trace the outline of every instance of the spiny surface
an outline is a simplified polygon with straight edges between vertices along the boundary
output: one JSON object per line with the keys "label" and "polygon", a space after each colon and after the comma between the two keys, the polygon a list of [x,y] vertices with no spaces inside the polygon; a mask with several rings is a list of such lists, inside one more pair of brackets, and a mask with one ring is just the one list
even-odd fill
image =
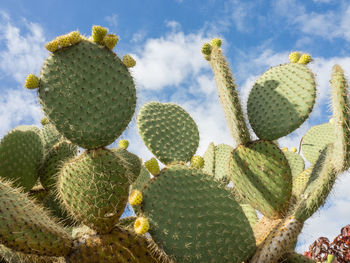
{"label": "spiny surface", "polygon": [[162,162],[166,164],[177,162],[186,162],[190,160],[197,150],[199,143],[199,133],[197,125],[189,114],[179,106],[171,103],[150,102],[142,106],[138,115],[137,122],[138,131],[149,150]]}
{"label": "spiny surface", "polygon": [[46,60],[41,72],[41,79],[39,89],[39,97],[45,113],[61,134],[74,143],[84,148],[90,149],[111,144],[123,131],[130,121],[136,107],[136,90],[131,75],[118,56],[106,48],[88,41],[83,41],[76,45],[56,51]]}
{"label": "spiny surface", "polygon": [[247,109],[249,121],[255,133],[260,139],[271,140],[275,140],[290,133],[299,127],[308,117],[312,109],[315,102],[316,92],[316,86],[312,72],[306,66],[294,63],[290,63],[271,68],[258,78],[249,95]]}
{"label": "spiny surface", "polygon": [[129,181],[127,177],[126,168],[122,167],[122,162],[118,156],[112,150],[100,148],[102,149],[86,151],[82,154],[66,163],[60,170],[58,184],[59,195],[68,211],[73,215],[75,219],[102,233],[110,231],[121,216],[127,202],[128,195]]}
{"label": "spiny surface", "polygon": [[287,152],[283,152],[287,159],[290,167],[291,168],[292,176],[293,178],[298,175],[304,170],[305,166],[304,159],[297,153],[290,151],[285,151]]}
{"label": "spiny surface", "polygon": [[234,150],[230,162],[230,170],[231,178],[238,193],[254,207],[266,216],[272,218],[281,218],[288,208],[288,202],[291,196],[292,186],[292,180],[291,171],[289,167],[288,162],[282,151],[272,142],[266,141],[254,141],[245,146],[241,145]]}
{"label": "spiny surface", "polygon": [[255,242],[252,230],[248,221],[241,208],[228,190],[216,180],[199,170],[180,165],[175,165],[162,170],[161,174],[146,185],[143,191],[144,201],[142,207],[143,212],[150,222],[150,234],[159,246],[172,258],[177,262],[206,262],[210,263],[241,262],[248,258],[255,251]]}
{"label": "spiny surface", "polygon": [[15,186],[19,187],[23,187],[25,191],[29,191],[35,184],[38,178],[38,170],[44,156],[44,150],[42,141],[40,135],[40,130],[34,126],[23,125],[15,128],[3,137],[0,143],[0,177],[9,179],[13,181]]}

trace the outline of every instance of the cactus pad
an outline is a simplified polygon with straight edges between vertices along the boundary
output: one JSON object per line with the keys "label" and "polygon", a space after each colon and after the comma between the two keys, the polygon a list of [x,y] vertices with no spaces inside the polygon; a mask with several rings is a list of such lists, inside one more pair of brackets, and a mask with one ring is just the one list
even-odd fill
{"label": "cactus pad", "polygon": [[38,178],[38,170],[44,156],[43,157],[44,152],[43,145],[40,135],[40,130],[34,126],[23,125],[15,128],[3,137],[0,143],[0,177],[6,178],[14,181],[14,185],[18,187],[22,187],[28,192],[35,184]]}
{"label": "cactus pad", "polygon": [[240,145],[233,151],[230,163],[231,180],[232,180],[238,193],[256,209],[269,218],[281,218],[287,211],[292,190],[292,177],[288,162],[284,154],[273,142],[265,141],[257,141],[249,143],[247,146]]}
{"label": "cactus pad", "polygon": [[68,211],[73,215],[75,219],[102,233],[110,231],[121,216],[127,202],[129,185],[129,180],[127,177],[127,169],[122,166],[123,162],[116,153],[110,150],[99,148],[101,149],[87,151],[66,163],[59,172],[58,188],[60,198]]}
{"label": "cactus pad", "polygon": [[208,146],[207,150],[206,151],[203,156],[204,162],[204,166],[202,169],[202,170],[210,175],[214,175],[215,173],[215,146],[213,142],[211,142]]}
{"label": "cactus pad", "polygon": [[251,256],[255,249],[255,241],[250,225],[241,208],[229,191],[213,178],[206,175],[199,170],[180,165],[174,165],[162,170],[159,176],[151,180],[145,187],[143,191],[144,199],[142,209],[150,224],[149,232],[158,245],[171,257],[177,262],[242,262]]}
{"label": "cactus pad", "polygon": [[39,85],[39,96],[45,113],[61,134],[72,142],[84,148],[91,149],[111,144],[124,130],[130,121],[134,112],[136,104],[136,92],[132,77],[122,61],[111,51],[94,43],[85,40],[75,45],[55,52],[45,62],[41,72],[41,77]]}
{"label": "cactus pad", "polygon": [[233,149],[234,148],[229,145],[225,144],[220,144],[215,147],[215,177],[227,183],[230,179],[229,166],[229,162],[231,155],[231,151],[232,153]]}
{"label": "cactus pad", "polygon": [[286,157],[288,161],[289,165],[291,169],[292,176],[293,178],[298,175],[305,169],[305,165],[304,160],[298,153],[291,151],[285,151],[284,154]]}
{"label": "cactus pad", "polygon": [[334,128],[331,123],[325,123],[320,125],[314,126],[308,130],[303,138],[302,145],[302,151],[303,155],[310,163],[315,164],[320,154],[327,144],[335,142]]}
{"label": "cactus pad", "polygon": [[138,131],[149,150],[162,162],[166,164],[177,162],[188,162],[196,152],[199,144],[199,133],[197,125],[188,113],[178,105],[170,103],[149,102],[142,107],[138,115],[137,122]]}
{"label": "cactus pad", "polygon": [[249,95],[247,107],[249,121],[255,133],[260,139],[269,140],[275,140],[290,133],[299,127],[306,119],[309,115],[315,103],[316,87],[313,74],[306,66],[295,63],[286,64],[271,68],[262,75],[256,82]]}

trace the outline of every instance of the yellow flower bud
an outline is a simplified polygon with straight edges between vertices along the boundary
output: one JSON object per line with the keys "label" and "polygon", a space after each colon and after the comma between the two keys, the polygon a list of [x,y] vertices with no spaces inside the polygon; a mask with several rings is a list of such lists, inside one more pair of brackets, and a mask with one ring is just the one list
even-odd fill
{"label": "yellow flower bud", "polygon": [[156,159],[154,158],[153,158],[149,160],[144,163],[144,164],[146,168],[151,174],[155,176],[159,174],[160,172],[159,164],[158,163]]}
{"label": "yellow flower bud", "polygon": [[139,190],[133,190],[130,195],[129,197],[129,201],[130,205],[135,206],[141,204],[143,199],[142,194]]}
{"label": "yellow flower bud", "polygon": [[149,228],[149,224],[148,220],[144,217],[141,217],[137,218],[134,224],[134,229],[137,234],[146,234],[144,233],[148,232]]}
{"label": "yellow flower bud", "polygon": [[124,55],[123,59],[122,59],[125,66],[129,68],[132,67],[134,67],[136,64],[136,62],[130,55],[126,54],[128,55]]}
{"label": "yellow flower bud", "polygon": [[38,87],[39,83],[39,78],[37,77],[33,74],[29,74],[26,79],[25,83],[25,87],[29,89],[36,89]]}
{"label": "yellow flower bud", "polygon": [[129,145],[129,141],[124,139],[125,140],[120,140],[119,143],[119,147],[123,149],[127,149]]}
{"label": "yellow flower bud", "polygon": [[203,168],[204,164],[204,159],[200,156],[193,156],[191,159],[191,166],[195,168],[199,169]]}

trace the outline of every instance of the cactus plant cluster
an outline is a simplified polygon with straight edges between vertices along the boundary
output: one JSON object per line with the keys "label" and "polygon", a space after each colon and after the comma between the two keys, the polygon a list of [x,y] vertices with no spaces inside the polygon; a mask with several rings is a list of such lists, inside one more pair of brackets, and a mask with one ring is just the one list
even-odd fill
{"label": "cactus plant cluster", "polygon": [[[199,143],[199,132],[196,123],[184,109],[173,103],[150,102],[142,106],[137,116],[137,129],[145,144],[155,157],[143,163],[139,157],[127,150],[129,144],[128,140],[119,140],[119,148],[107,148],[126,128],[135,112],[136,102],[136,89],[129,68],[137,64],[129,54],[120,59],[113,49],[119,38],[100,26],[92,26],[92,37],[86,37],[75,31],[52,40],[45,46],[51,53],[44,63],[39,77],[29,73],[24,85],[29,89],[36,89],[45,117],[41,130],[35,126],[18,126],[11,131],[0,141],[0,256],[4,262],[79,262],[192,263],[242,263],[315,262],[307,257],[293,252],[305,221],[323,205],[338,175],[350,167],[349,148],[350,142],[348,89],[343,70],[338,66],[334,66],[331,78],[333,118],[330,122],[311,128],[306,134],[301,145],[303,156],[313,165],[305,170],[305,161],[296,148],[280,148],[276,140],[293,132],[309,117],[315,103],[316,87],[314,76],[306,65],[312,60],[310,55],[294,52],[289,56],[290,62],[269,69],[258,78],[249,95],[247,107],[248,121],[244,115],[235,81],[220,47],[222,42],[218,37],[203,45],[202,52],[213,69],[220,99],[231,134],[237,146],[210,143],[203,156],[195,156]],[[128,201],[133,207],[137,217],[120,218]],[[259,139],[253,141],[247,121]],[[83,152],[78,155],[77,146],[83,148]],[[165,166],[161,170],[158,160]]]}

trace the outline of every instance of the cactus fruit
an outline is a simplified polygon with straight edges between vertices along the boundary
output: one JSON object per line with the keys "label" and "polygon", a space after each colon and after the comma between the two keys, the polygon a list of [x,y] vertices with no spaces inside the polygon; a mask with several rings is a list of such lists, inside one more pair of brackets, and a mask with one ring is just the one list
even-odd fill
{"label": "cactus fruit", "polygon": [[28,89],[36,89],[38,87],[39,83],[39,78],[37,77],[33,74],[29,74],[26,79],[25,83],[25,87]]}
{"label": "cactus fruit", "polygon": [[122,59],[125,66],[128,68],[134,67],[136,65],[136,61],[129,55],[128,54],[122,57],[124,58]]}
{"label": "cactus fruit", "polygon": [[[32,126],[18,126],[3,137],[0,143],[0,258],[10,262],[54,262],[61,260],[72,263],[118,262],[141,263],[229,263],[243,263],[313,262],[308,258],[293,252],[304,222],[323,205],[339,174],[350,167],[350,146],[348,86],[343,70],[336,65],[331,74],[333,121],[312,127],[301,140],[302,155],[313,164],[305,170],[305,161],[295,148],[279,148],[276,141],[299,127],[309,116],[315,102],[316,86],[313,73],[305,66],[312,59],[309,55],[296,52],[289,54],[290,63],[271,68],[259,77],[249,94],[247,107],[248,119],[244,115],[237,88],[227,61],[220,48],[222,40],[214,39],[203,46],[202,51],[213,70],[228,127],[236,146],[210,143],[203,157],[195,156],[199,143],[199,130],[191,115],[179,106],[171,103],[149,102],[142,106],[136,120],[137,129],[146,146],[165,167],[160,170],[157,159],[153,158],[143,164],[140,158],[127,150],[128,140],[119,140],[119,148],[106,148],[124,132],[134,114],[136,106],[136,89],[128,67],[135,63],[126,56],[121,60],[112,50],[119,39],[101,26],[93,26],[91,41],[77,31],[58,37],[45,45],[52,53],[44,64],[39,78],[28,77],[25,86],[38,89],[38,93],[47,121],[42,121],[42,129]],[[129,199],[137,216],[120,219]],[[253,141],[248,126],[248,122],[259,139]],[[83,148],[83,152],[77,156],[77,146]],[[257,211],[263,215],[259,220]]]}

